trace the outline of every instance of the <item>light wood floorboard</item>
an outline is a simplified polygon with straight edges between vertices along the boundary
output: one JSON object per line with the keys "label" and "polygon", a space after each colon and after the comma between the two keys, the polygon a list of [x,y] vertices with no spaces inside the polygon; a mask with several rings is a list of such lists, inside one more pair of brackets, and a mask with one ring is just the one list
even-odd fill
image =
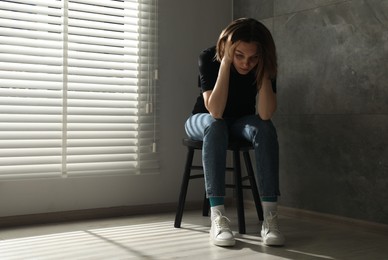
{"label": "light wood floorboard", "polygon": [[[280,219],[281,230],[286,236],[286,247],[270,247],[264,246],[259,235],[260,225],[254,210],[248,208],[246,212],[247,234],[241,235],[236,233],[237,242],[235,247],[225,248],[214,246],[209,242],[208,232],[210,223],[207,217],[202,217],[200,210],[185,211],[181,229],[173,228],[174,213],[166,213],[150,215],[140,215],[126,217],[53,224],[8,228],[0,230],[0,260],[23,259],[47,259],[51,260],[62,259],[147,259],[151,260],[168,259],[234,259],[243,260],[248,259],[277,260],[281,259],[310,260],[325,260],[329,259],[354,260],[384,260],[388,259],[388,234],[382,232],[322,221],[282,215]],[[237,231],[237,219],[234,209],[227,209],[228,216],[232,221],[232,230]]]}

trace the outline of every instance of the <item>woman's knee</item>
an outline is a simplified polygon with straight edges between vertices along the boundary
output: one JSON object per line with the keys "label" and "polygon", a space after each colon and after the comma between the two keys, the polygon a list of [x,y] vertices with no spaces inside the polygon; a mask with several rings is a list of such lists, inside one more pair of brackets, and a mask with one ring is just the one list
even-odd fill
{"label": "woman's knee", "polygon": [[224,136],[224,138],[228,138],[228,127],[225,121],[221,119],[216,119],[212,118],[215,119],[210,122],[209,123],[205,130],[205,135],[211,135]]}
{"label": "woman's knee", "polygon": [[187,135],[191,138],[198,140],[202,140],[204,136],[206,129],[215,119],[208,114],[206,113],[202,113],[198,114],[195,114],[189,117],[185,123],[185,128]]}
{"label": "woman's knee", "polygon": [[275,140],[277,140],[277,133],[276,129],[271,120],[260,120],[260,123],[257,125],[255,130],[256,134],[256,138],[268,140],[270,139]]}

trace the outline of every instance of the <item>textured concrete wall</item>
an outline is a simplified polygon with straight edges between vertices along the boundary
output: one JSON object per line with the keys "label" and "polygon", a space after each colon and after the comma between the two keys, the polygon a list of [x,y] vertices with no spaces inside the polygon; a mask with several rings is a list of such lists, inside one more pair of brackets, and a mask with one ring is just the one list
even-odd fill
{"label": "textured concrete wall", "polygon": [[278,129],[281,152],[281,186],[282,192],[281,205],[388,224],[388,36],[388,0],[353,0],[349,1],[321,0],[234,0],[234,18],[243,17],[252,17],[262,21],[273,33],[278,50],[279,73],[278,82],[278,109],[274,122]]}

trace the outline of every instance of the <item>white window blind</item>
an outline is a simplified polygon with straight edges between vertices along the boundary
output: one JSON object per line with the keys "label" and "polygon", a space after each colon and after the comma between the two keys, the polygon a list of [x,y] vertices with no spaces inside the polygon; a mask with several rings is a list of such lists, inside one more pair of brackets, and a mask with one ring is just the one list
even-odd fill
{"label": "white window blind", "polygon": [[157,133],[156,87],[157,67],[157,0],[14,0],[0,2],[0,178],[64,177],[69,176],[118,174],[137,174],[155,171],[158,167],[158,155],[156,151]]}

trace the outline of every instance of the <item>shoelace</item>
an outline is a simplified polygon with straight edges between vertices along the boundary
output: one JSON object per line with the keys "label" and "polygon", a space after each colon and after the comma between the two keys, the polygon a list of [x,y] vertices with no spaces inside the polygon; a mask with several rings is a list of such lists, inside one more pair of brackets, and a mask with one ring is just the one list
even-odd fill
{"label": "shoelace", "polygon": [[272,215],[272,213],[270,213],[266,220],[266,224],[267,224],[268,231],[275,231],[279,232],[279,228],[277,218],[277,214]]}
{"label": "shoelace", "polygon": [[229,224],[231,221],[227,217],[220,215],[218,218],[218,222],[217,220],[215,221],[217,228],[218,229],[222,231],[225,230],[230,230],[229,225]]}
{"label": "shoelace", "polygon": [[229,223],[231,222],[230,219],[225,216],[223,216],[221,212],[218,210],[216,210],[216,214],[218,215],[217,219],[215,221],[216,226],[219,231],[220,232],[226,230],[230,231]]}

